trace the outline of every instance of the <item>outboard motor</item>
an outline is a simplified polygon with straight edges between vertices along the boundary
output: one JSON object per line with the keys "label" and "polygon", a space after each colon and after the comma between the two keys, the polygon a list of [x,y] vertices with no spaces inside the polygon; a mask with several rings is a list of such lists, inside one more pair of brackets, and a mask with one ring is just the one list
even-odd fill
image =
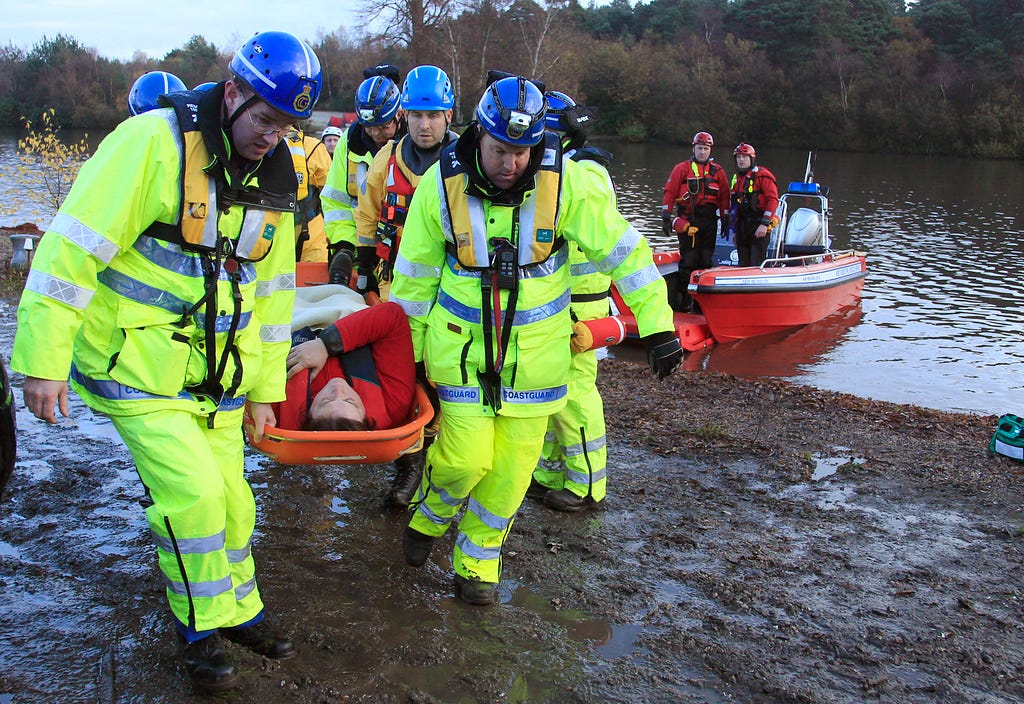
{"label": "outboard motor", "polygon": [[811,208],[797,208],[790,217],[786,227],[785,240],[786,245],[807,246],[822,245],[821,238],[822,227],[820,214]]}
{"label": "outboard motor", "polygon": [[0,498],[2,498],[4,490],[13,471],[16,458],[16,425],[15,406],[7,372],[2,362],[0,362]]}

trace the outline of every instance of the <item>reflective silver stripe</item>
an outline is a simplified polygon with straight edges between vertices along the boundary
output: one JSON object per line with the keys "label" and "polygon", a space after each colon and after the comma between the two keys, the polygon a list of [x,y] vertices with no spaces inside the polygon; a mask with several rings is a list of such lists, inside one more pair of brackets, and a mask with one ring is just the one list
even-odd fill
{"label": "reflective silver stripe", "polygon": [[[514,314],[513,325],[520,326],[545,320],[558,314],[568,306],[570,301],[570,290],[565,290],[553,301],[530,309],[520,310]],[[480,308],[462,303],[443,290],[440,290],[437,297],[437,303],[455,316],[471,324],[480,324],[481,318]]]}
{"label": "reflective silver stripe", "polygon": [[202,244],[210,248],[215,248],[219,235],[218,225],[219,213],[217,200],[216,183],[212,177],[207,179],[208,198],[207,205],[207,216],[204,220],[202,240]]}
{"label": "reflective silver stripe", "polygon": [[567,468],[566,475],[566,480],[578,484],[586,485],[593,481],[594,482],[605,479],[607,474],[606,467],[597,472],[589,473],[584,473],[572,470]]}
{"label": "reflective silver stripe", "polygon": [[399,298],[391,294],[390,300],[400,305],[407,316],[411,318],[416,317],[422,318],[427,316],[430,312],[433,306],[434,301],[411,301]]}
{"label": "reflective silver stripe", "polygon": [[411,278],[428,278],[439,279],[441,275],[441,267],[412,262],[402,256],[400,250],[396,259],[394,268],[396,272]]}
{"label": "reflective silver stripe", "polygon": [[539,467],[550,472],[564,472],[566,468],[563,462],[559,460],[555,460],[541,459],[538,464]]}
{"label": "reflective silver stripe", "polygon": [[247,209],[244,215],[242,227],[235,248],[236,256],[243,258],[249,258],[253,251],[258,240],[263,236],[264,228],[265,211],[252,209]]}
{"label": "reflective silver stripe", "polygon": [[253,578],[235,588],[236,601],[240,601],[251,594],[256,589],[256,581],[254,576]]}
{"label": "reflective silver stripe", "polygon": [[444,181],[439,168],[436,177],[436,185],[439,194],[440,210],[440,216],[442,231],[449,242],[455,244],[451,237],[451,217],[447,202],[447,196]]}
{"label": "reflective silver stripe", "polygon": [[345,208],[331,208],[324,210],[324,219],[325,223],[342,222],[342,221],[347,222],[354,221],[353,211]]}
{"label": "reflective silver stripe", "polygon": [[506,530],[511,523],[511,518],[502,517],[489,511],[478,501],[471,497],[467,506],[467,511],[473,514],[484,524],[493,529],[502,531]]}
{"label": "reflective silver stripe", "polygon": [[643,239],[643,238],[634,227],[630,226],[617,243],[610,254],[601,261],[596,263],[597,267],[604,273],[608,273],[624,261]]}
{"label": "reflective silver stripe", "polygon": [[572,264],[570,268],[571,276],[576,277],[598,273],[598,268],[591,262],[587,261],[582,263]]}
{"label": "reflective silver stripe", "polygon": [[566,247],[562,247],[542,263],[532,266],[528,266],[520,268],[520,278],[524,279],[537,278],[552,275],[562,268],[566,263],[568,259],[568,252]]}
{"label": "reflective silver stripe", "polygon": [[484,207],[482,199],[467,196],[471,231],[470,233],[473,244],[472,248],[474,259],[470,266],[483,267],[489,266],[490,260],[488,249],[488,231]]}
{"label": "reflective silver stripe", "polygon": [[235,549],[227,549],[226,552],[228,562],[236,564],[246,561],[251,556],[251,542],[246,544],[243,548]]}
{"label": "reflective silver stripe", "polygon": [[265,298],[270,296],[279,291],[290,291],[295,289],[295,275],[293,271],[279,274],[270,280],[261,280],[257,282],[255,293],[256,298]]}
{"label": "reflective silver stripe", "polygon": [[114,243],[95,231],[87,227],[73,217],[65,213],[57,213],[47,230],[60,234],[93,256],[105,263],[109,263],[119,252],[120,248]]}
{"label": "reflective silver stripe", "polygon": [[474,543],[463,532],[459,532],[456,540],[456,544],[463,553],[469,557],[480,560],[496,560],[500,559],[501,553],[501,547],[485,548]]}
{"label": "reflective silver stripe", "polygon": [[290,324],[285,324],[281,325],[262,325],[260,331],[260,338],[263,343],[275,343],[279,342],[290,341],[291,335],[291,329]]}
{"label": "reflective silver stripe", "polygon": [[606,446],[606,436],[602,436],[587,442],[585,450],[582,444],[575,444],[567,446],[563,446],[563,452],[566,457],[573,457],[582,455],[585,452],[594,452]]}
{"label": "reflective silver stripe", "polygon": [[90,302],[95,292],[76,285],[35,269],[31,269],[26,280],[25,289],[55,300],[81,310],[85,309]]}
{"label": "reflective silver stripe", "polygon": [[626,295],[662,278],[656,266],[652,264],[643,269],[628,275],[620,279],[615,280],[616,287],[621,294]]}
{"label": "reflective silver stripe", "polygon": [[323,198],[327,198],[341,202],[350,202],[353,200],[346,190],[338,189],[332,186],[325,186],[320,195]]}
{"label": "reflective silver stripe", "polygon": [[232,591],[233,587],[231,577],[227,576],[217,580],[209,582],[195,582],[189,581],[187,590],[184,583],[171,580],[164,574],[165,584],[170,591],[180,596],[186,597],[190,595],[193,597],[207,597],[212,598]]}
{"label": "reflective silver stripe", "polygon": [[[278,85],[270,79],[268,75],[264,75],[264,72],[253,65],[246,57],[242,51],[235,53],[235,57],[249,69],[251,74],[253,74],[271,88],[276,89]],[[310,76],[312,72],[308,72],[302,75]]]}
{"label": "reflective silver stripe", "polygon": [[535,226],[537,198],[535,194],[525,199],[520,209],[519,218],[520,223],[519,230],[518,256],[520,266],[530,264],[533,260],[533,249],[535,242]]}
{"label": "reflective silver stripe", "polygon": [[369,165],[364,162],[357,162],[356,182],[360,194],[365,195],[368,179]]}
{"label": "reflective silver stripe", "polygon": [[[208,537],[180,539],[176,540],[178,552],[183,555],[207,554],[224,550],[225,530]],[[171,539],[157,534],[151,531],[151,536],[158,547],[171,554],[175,553],[174,543]]]}

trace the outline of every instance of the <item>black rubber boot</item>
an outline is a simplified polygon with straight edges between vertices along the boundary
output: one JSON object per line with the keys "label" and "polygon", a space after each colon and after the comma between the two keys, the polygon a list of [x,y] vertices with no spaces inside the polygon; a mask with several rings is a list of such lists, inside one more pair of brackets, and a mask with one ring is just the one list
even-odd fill
{"label": "black rubber boot", "polygon": [[415,453],[399,456],[394,462],[395,474],[391,484],[391,488],[386,498],[386,505],[390,507],[403,508],[408,507],[420,484],[423,472],[425,449]]}
{"label": "black rubber boot", "polygon": [[498,602],[497,584],[469,579],[457,574],[455,574],[455,588],[456,594],[460,600],[473,605],[490,605]]}
{"label": "black rubber boot", "polygon": [[350,284],[353,266],[353,258],[351,253],[346,249],[340,249],[331,259],[328,270],[328,283],[346,286]]}
{"label": "black rubber boot", "polygon": [[184,661],[188,675],[195,689],[201,692],[219,692],[231,689],[237,685],[239,677],[237,669],[217,633],[190,644],[179,636]]}
{"label": "black rubber boot", "polygon": [[422,566],[428,558],[436,539],[435,537],[426,535],[408,526],[403,533],[403,556],[407,564],[411,566],[418,567]]}
{"label": "black rubber boot", "polygon": [[221,634],[227,639],[260,655],[274,659],[286,659],[295,655],[295,649],[293,641],[286,636],[277,633],[264,620],[257,624],[243,628],[237,627],[227,627],[219,629]]}
{"label": "black rubber boot", "polygon": [[545,495],[543,501],[545,506],[557,510],[567,512],[574,512],[594,508],[598,506],[600,502],[596,502],[590,497],[580,497],[566,489],[548,491]]}

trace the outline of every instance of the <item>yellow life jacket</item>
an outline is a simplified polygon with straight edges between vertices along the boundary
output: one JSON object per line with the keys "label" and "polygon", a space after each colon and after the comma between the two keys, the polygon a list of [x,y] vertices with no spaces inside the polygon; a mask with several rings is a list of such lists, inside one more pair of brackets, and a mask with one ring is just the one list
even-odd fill
{"label": "yellow life jacket", "polygon": [[[486,270],[491,264],[485,210],[480,199],[466,194],[466,168],[455,155],[455,149],[449,149],[441,160],[440,169],[444,187],[441,221],[451,228],[445,233],[448,249],[462,267],[471,270]],[[558,149],[548,149],[536,175],[536,191],[526,198],[518,210],[516,218],[518,226],[510,238],[519,250],[519,267],[541,264],[563,245],[564,239],[555,235],[561,185],[561,155]]]}
{"label": "yellow life jacket", "polygon": [[293,131],[288,134],[284,140],[286,143],[293,162],[297,185],[296,199],[301,202],[307,198],[309,194],[308,182],[309,180],[309,174],[304,145],[303,135],[301,131]]}
{"label": "yellow life jacket", "polygon": [[[161,102],[175,110],[180,131],[181,191],[178,222],[174,224],[154,222],[142,234],[180,245],[187,250],[227,253],[241,261],[258,261],[264,258],[272,245],[282,212],[295,212],[296,201],[291,160],[285,150],[276,149],[265,157],[257,171],[258,183],[240,188],[229,188],[220,178],[208,176],[206,169],[216,164],[197,125],[198,103],[203,94],[191,91],[162,96]],[[226,252],[217,226],[220,202],[243,205],[246,209],[241,230],[230,251]],[[290,241],[293,233],[287,233]]]}

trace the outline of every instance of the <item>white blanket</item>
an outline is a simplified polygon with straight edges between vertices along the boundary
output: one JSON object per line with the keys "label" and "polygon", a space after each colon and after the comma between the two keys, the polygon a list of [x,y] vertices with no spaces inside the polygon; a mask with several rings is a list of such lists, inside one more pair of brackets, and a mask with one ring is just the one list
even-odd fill
{"label": "white blanket", "polygon": [[307,326],[317,330],[322,329],[348,314],[367,307],[362,296],[351,289],[340,285],[324,284],[320,285],[296,288],[296,294],[291,327],[292,333]]}

